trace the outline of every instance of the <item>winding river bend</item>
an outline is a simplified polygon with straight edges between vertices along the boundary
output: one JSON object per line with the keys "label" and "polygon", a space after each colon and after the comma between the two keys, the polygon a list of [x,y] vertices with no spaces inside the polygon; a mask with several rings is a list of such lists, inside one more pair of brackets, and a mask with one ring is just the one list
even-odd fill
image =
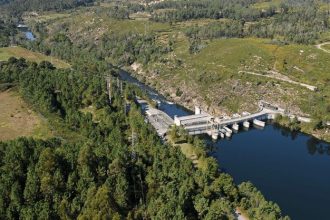
{"label": "winding river bend", "polygon": [[[220,140],[215,143],[216,148],[213,155],[217,160],[223,170],[233,176],[234,180],[238,184],[244,181],[251,181],[265,196],[269,200],[276,202],[281,208],[283,214],[288,215],[295,220],[326,219],[330,219],[328,212],[330,201],[330,144],[318,140],[306,134],[290,132],[286,129],[273,124],[268,124],[263,130],[251,128],[247,131],[240,131],[229,140],[226,139]],[[165,112],[172,117],[175,115],[182,116],[191,114],[191,112],[176,104],[168,103],[164,97],[160,95],[154,90],[135,79],[126,72],[121,71],[120,76],[123,80],[134,84],[146,91],[150,98],[159,100],[161,103],[160,108]]]}

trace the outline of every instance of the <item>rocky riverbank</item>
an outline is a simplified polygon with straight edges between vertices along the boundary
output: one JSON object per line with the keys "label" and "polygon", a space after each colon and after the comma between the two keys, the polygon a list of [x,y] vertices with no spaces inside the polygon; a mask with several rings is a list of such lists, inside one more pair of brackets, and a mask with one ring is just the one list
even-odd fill
{"label": "rocky riverbank", "polygon": [[[195,85],[186,83],[182,83],[179,89],[171,83],[171,80],[166,80],[156,75],[147,74],[142,70],[141,65],[135,63],[131,67],[126,69],[135,77],[142,82],[148,85],[156,90],[170,101],[177,103],[194,112],[194,106],[200,106],[203,111],[213,115],[228,115],[230,116],[235,113],[244,111],[253,112],[258,111],[258,103],[260,96],[251,95],[243,94],[247,100],[238,102],[236,108],[233,108],[230,103],[223,103],[215,102],[203,94],[198,93],[198,85]],[[314,129],[316,121],[312,121],[311,123],[297,123],[293,128],[325,141],[330,142],[330,131],[329,127],[321,129]],[[286,109],[290,109],[290,113],[297,115],[306,116],[297,105],[284,101],[277,97],[270,97],[265,90],[263,91],[265,100],[275,104]],[[277,123],[285,127],[292,129],[293,123],[288,120],[279,120]],[[226,92],[222,88],[218,88],[219,93],[222,93]],[[218,95],[223,97],[223,93]],[[235,86],[239,86],[238,82]],[[210,97],[214,97],[211,94]],[[258,89],[259,93],[260,89]]]}

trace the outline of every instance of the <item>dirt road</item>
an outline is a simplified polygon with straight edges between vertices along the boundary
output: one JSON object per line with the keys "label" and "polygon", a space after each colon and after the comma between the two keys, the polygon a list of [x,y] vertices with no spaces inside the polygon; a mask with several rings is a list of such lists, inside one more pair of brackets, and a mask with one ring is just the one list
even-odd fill
{"label": "dirt road", "polygon": [[330,50],[322,48],[322,46],[329,44],[330,44],[330,42],[326,42],[316,45],[317,48],[327,53],[330,53]]}
{"label": "dirt road", "polygon": [[292,80],[288,77],[275,71],[267,71],[267,74],[263,74],[247,71],[240,71],[237,73],[245,73],[247,74],[259,76],[266,77],[279,80],[293,84],[299,85],[308,89],[312,91],[316,91],[317,89],[317,87],[303,83],[302,83]]}

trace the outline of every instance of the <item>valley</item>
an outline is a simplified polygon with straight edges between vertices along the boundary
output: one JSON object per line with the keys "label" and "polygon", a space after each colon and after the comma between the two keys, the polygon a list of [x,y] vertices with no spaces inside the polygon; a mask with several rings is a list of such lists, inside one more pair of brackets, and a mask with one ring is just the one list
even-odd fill
{"label": "valley", "polygon": [[[303,116],[310,116],[314,119],[313,124],[329,120],[328,106],[330,102],[328,94],[330,94],[329,77],[330,56],[326,52],[312,45],[305,45],[292,43],[288,44],[283,43],[279,40],[255,38],[202,39],[199,43],[201,47],[200,51],[190,54],[191,41],[186,34],[189,30],[197,27],[202,28],[215,22],[211,19],[196,19],[171,23],[155,22],[148,17],[144,19],[139,19],[134,16],[129,19],[116,19],[106,16],[107,7],[95,7],[84,9],[73,14],[57,17],[55,13],[49,21],[43,21],[48,27],[50,36],[61,30],[61,27],[66,26],[65,34],[73,43],[78,45],[83,42],[90,42],[102,51],[104,47],[104,37],[109,36],[115,36],[119,39],[125,36],[146,34],[150,36],[152,40],[149,45],[150,49],[142,48],[132,57],[126,52],[111,48],[104,54],[106,60],[133,72],[136,77],[156,89],[171,100],[179,103],[192,110],[197,104],[202,106],[203,110],[213,114],[221,115],[225,114],[229,115],[246,110],[254,112],[257,100],[265,100],[291,110],[295,114]],[[329,133],[326,128],[321,131],[313,131],[313,126],[302,125],[303,130],[326,140],[330,140]],[[38,17],[26,20],[32,26]],[[281,74],[284,80],[272,76],[275,72]],[[158,51],[153,55],[153,47]],[[252,72],[257,74],[243,74]],[[151,55],[144,57],[146,53]],[[84,16],[87,12],[88,16]]]}
{"label": "valley", "polygon": [[98,0],[0,0],[0,214],[0,219],[203,219],[251,220],[256,219],[286,220],[293,219],[326,219],[330,195],[327,171],[330,151],[330,3],[326,0],[220,0],[130,0],[126,1]]}

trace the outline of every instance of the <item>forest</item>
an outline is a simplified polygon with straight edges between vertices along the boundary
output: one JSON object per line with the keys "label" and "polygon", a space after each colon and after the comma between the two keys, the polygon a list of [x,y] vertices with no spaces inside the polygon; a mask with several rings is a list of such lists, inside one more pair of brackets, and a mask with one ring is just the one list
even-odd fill
{"label": "forest", "polygon": [[[116,65],[130,65],[136,61],[145,64],[157,60],[161,55],[166,54],[172,50],[170,42],[166,45],[158,45],[154,34],[143,35],[131,32],[128,33],[123,35],[119,34],[115,34],[103,36],[100,40],[100,44],[96,45],[92,43],[84,42],[81,44],[74,43],[63,33],[59,33],[52,37],[49,43],[45,43],[43,38],[34,42],[27,44],[28,48],[33,50],[40,51],[48,55],[56,56],[68,61],[73,64],[76,69],[82,69],[84,68],[89,71],[103,70],[107,68],[105,58],[110,57],[114,60]],[[47,36],[47,33],[43,32],[44,28],[41,24],[36,28],[38,28],[41,33]]]}
{"label": "forest", "polygon": [[11,22],[6,22],[0,19],[0,47],[2,47],[9,46],[11,42],[11,37],[14,37],[17,33],[18,32],[15,25]]}
{"label": "forest", "polygon": [[252,4],[258,2],[254,0],[250,1],[235,0],[235,1],[226,0],[218,1],[206,0],[198,1],[192,0],[194,1],[167,1],[157,4],[152,8],[153,10],[166,9],[176,9],[174,10],[166,10],[163,12],[158,12],[156,11],[153,15],[153,19],[156,21],[182,21],[191,19],[206,18],[218,19],[222,18],[226,18],[249,21],[254,21],[262,17],[267,17],[272,16],[275,12],[274,7],[271,7],[265,11],[255,9],[247,6]]}
{"label": "forest", "polygon": [[[80,8],[77,13],[67,18],[47,22],[37,22],[31,25],[32,31],[38,35],[37,40],[24,45],[29,49],[61,58],[69,62],[74,69],[95,73],[106,70],[108,66],[129,67],[135,62],[141,64],[146,70],[146,75],[162,76],[166,69],[175,74],[186,66],[184,60],[185,56],[172,56],[181,50],[197,56],[210,49],[210,45],[223,41],[234,41],[251,43],[251,39],[259,39],[258,47],[265,47],[269,46],[281,48],[302,47],[308,46],[312,48],[316,43],[325,42],[328,38],[327,34],[329,30],[329,13],[326,8],[319,5],[323,2],[316,2],[308,0],[302,0],[294,1],[284,0],[275,7],[275,2],[268,2],[263,9],[259,9],[254,6],[261,1],[235,1],[237,6],[232,9],[233,13],[240,11],[242,7],[257,10],[264,11],[268,8],[275,12],[264,17],[260,17],[251,22],[235,16],[231,18],[207,19],[203,17],[196,19],[187,18],[182,21],[171,20],[167,21],[154,21],[153,16],[158,13],[174,12],[179,13],[186,8],[192,9],[187,12],[193,11],[193,8],[203,8],[214,7],[228,8],[232,7],[230,2],[224,1],[220,4],[215,1],[166,1],[156,4],[145,6],[130,2],[121,2],[105,7],[96,7]],[[274,49],[273,53],[279,61],[274,62],[264,54],[258,54],[267,64],[267,68],[260,70],[265,72],[274,67],[285,75],[295,78],[299,81],[300,76],[296,71],[303,72],[316,71],[316,74],[304,74],[302,81],[312,84],[318,84],[319,89],[329,81],[325,76],[319,84],[318,80],[328,71],[319,69],[324,65],[316,64],[319,59],[305,61],[301,66],[297,63],[293,64],[287,61],[295,56],[286,57],[288,52],[276,54],[278,50]],[[326,120],[324,116],[329,112],[321,101],[327,97],[317,93],[315,94],[321,98],[312,98],[317,103],[321,103],[321,114],[308,110],[308,113],[324,124]],[[103,20],[102,26],[106,32],[98,36],[98,25],[87,26],[89,19],[80,22],[80,14],[89,13],[95,19]],[[135,20],[134,13],[150,13],[148,20]],[[75,22],[83,26],[82,31],[76,31],[71,19],[79,19]],[[306,114],[306,99],[298,104]],[[246,58],[240,60],[235,64],[235,68],[242,64]],[[311,130],[318,130],[319,126],[311,126]],[[206,73],[202,80],[210,80]],[[316,55],[312,54],[305,59],[311,59]],[[231,57],[230,62],[234,61],[238,57]],[[125,30],[120,27],[125,25],[129,25]],[[183,42],[181,32],[185,34]],[[163,70],[161,66],[169,67]],[[243,54],[251,52],[245,50]],[[307,51],[307,49],[302,49],[298,51]],[[157,80],[150,83],[157,84]],[[182,46],[187,42],[188,46]],[[259,44],[264,41],[264,45]]]}
{"label": "forest", "polygon": [[[49,219],[88,219],[92,218],[121,219],[235,219],[235,207],[243,207],[249,215],[259,219],[288,219],[288,217],[282,217],[280,209],[276,204],[266,201],[260,192],[249,182],[236,186],[228,174],[218,172],[219,167],[214,159],[208,157],[207,170],[195,169],[192,162],[184,156],[178,148],[162,143],[153,130],[144,120],[133,99],[138,90],[127,83],[123,92],[114,85],[112,102],[109,103],[105,82],[102,75],[90,74],[75,70],[58,70],[46,61],[39,64],[28,62],[23,59],[10,58],[0,69],[0,83],[14,83],[18,88],[23,98],[40,112],[57,118],[63,126],[80,135],[80,139],[76,141],[56,137],[46,140],[22,138],[6,142],[0,142],[0,165],[1,169],[0,190],[0,219],[36,218]],[[81,113],[80,109],[92,105],[102,114]],[[201,140],[195,139],[194,143],[203,151],[207,149]],[[126,112],[127,101],[131,106],[130,111]]]}
{"label": "forest", "polygon": [[[210,24],[203,27],[198,28],[199,35],[208,36],[209,38],[238,37],[243,37],[278,38],[284,41],[302,44],[312,44],[319,38],[321,33],[329,30],[329,11],[320,10],[319,2],[308,0],[301,0],[297,1],[285,0],[277,7],[271,4],[265,9],[258,9],[252,6],[259,1],[242,1],[238,0],[234,1],[225,0],[219,1],[204,0],[202,1],[167,1],[157,4],[152,7],[152,20],[159,22],[174,22],[185,21],[193,19],[209,18],[210,19],[228,19],[233,20],[231,24],[235,26],[226,30],[229,34],[224,34],[218,29],[224,29],[221,26],[222,23],[212,23],[210,31]],[[244,26],[237,30],[237,25]],[[237,35],[237,31],[242,32]]]}
{"label": "forest", "polygon": [[80,6],[85,6],[91,3],[93,3],[93,0],[55,0],[57,1],[49,0],[0,0],[1,11],[14,16],[20,16],[23,12],[28,11],[40,11],[57,10],[57,11],[69,9]]}
{"label": "forest", "polygon": [[[135,62],[145,65],[152,63],[164,63],[168,61],[162,57],[174,51],[174,44],[171,37],[159,43],[159,33],[152,32],[138,33],[133,31],[105,34],[93,42],[73,40],[65,23],[58,32],[50,36],[48,23],[36,23],[31,27],[37,35],[37,40],[32,42],[24,42],[24,47],[63,59],[71,64],[70,69],[58,69],[46,61],[39,63],[30,62],[22,58],[12,58],[0,64],[0,85],[14,85],[24,100],[57,127],[66,131],[69,138],[60,136],[44,140],[23,137],[12,141],[0,142],[0,219],[101,219],[236,219],[235,209],[240,208],[252,219],[290,219],[283,215],[279,206],[267,200],[252,183],[247,182],[236,185],[232,177],[221,171],[221,167],[214,158],[208,156],[210,152],[210,147],[199,138],[191,138],[189,142],[207,157],[206,169],[196,168],[190,159],[186,158],[178,147],[162,142],[152,127],[145,122],[140,110],[134,100],[136,95],[144,96],[143,91],[125,82],[123,92],[113,81],[112,86],[112,100],[109,102],[105,76],[111,77],[115,82],[117,75],[118,67],[129,66]],[[159,24],[170,24],[171,30],[178,31],[173,24],[198,19],[213,19],[208,24],[184,26],[183,33],[188,39],[190,53],[197,53],[205,46],[204,41],[220,38],[244,38],[254,37],[272,39],[277,39],[282,43],[312,44],[319,39],[322,32],[329,30],[328,12],[322,11],[312,0],[286,0],[278,7],[271,5],[266,9],[259,9],[251,6],[258,0],[218,0],[165,1],[147,6],[132,3],[120,2],[119,6],[105,8],[108,17],[117,21],[132,20],[130,14],[138,12],[148,12],[151,16],[150,21]],[[90,0],[77,1],[73,0],[50,1],[34,0],[6,0],[0,2],[5,10],[13,16],[19,16],[25,11],[60,11],[86,5],[94,1]],[[17,34],[16,25],[1,20],[0,25],[0,46],[10,46],[10,37]],[[95,108],[95,112],[84,112],[91,106]]]}

